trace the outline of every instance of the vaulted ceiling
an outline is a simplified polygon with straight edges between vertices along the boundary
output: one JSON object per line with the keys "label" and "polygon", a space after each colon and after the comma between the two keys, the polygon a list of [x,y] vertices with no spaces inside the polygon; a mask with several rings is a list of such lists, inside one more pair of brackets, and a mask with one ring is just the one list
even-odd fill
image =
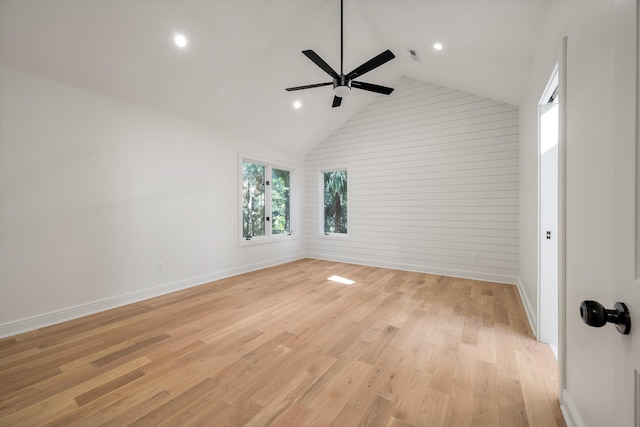
{"label": "vaulted ceiling", "polygon": [[[0,0],[0,62],[4,65],[110,97],[120,99],[238,134],[248,140],[305,154],[378,95],[355,89],[339,108],[331,108],[332,92],[330,86],[295,92],[285,92],[285,87],[329,81],[328,76],[300,52],[312,48],[336,70],[340,65],[340,27],[339,0]],[[394,51],[396,58],[358,80],[391,86],[399,77],[406,76],[517,105],[552,0],[344,0],[344,65],[345,73],[386,49]],[[184,33],[190,44],[183,50],[173,44],[175,33]],[[407,49],[416,49],[421,61],[412,60]],[[445,49],[436,52],[432,46],[439,41]],[[297,111],[292,105],[296,99],[303,104]]]}

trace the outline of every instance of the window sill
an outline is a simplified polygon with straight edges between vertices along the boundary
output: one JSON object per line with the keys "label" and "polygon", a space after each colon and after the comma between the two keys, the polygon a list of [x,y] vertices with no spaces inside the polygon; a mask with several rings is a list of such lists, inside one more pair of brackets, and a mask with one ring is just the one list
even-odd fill
{"label": "window sill", "polygon": [[349,240],[349,236],[348,233],[322,233],[321,232],[320,237],[324,239],[339,240]]}
{"label": "window sill", "polygon": [[254,237],[249,240],[242,238],[239,241],[239,247],[259,245],[262,244],[274,243],[295,240],[297,240],[297,236],[292,234],[293,235],[289,235],[286,234],[282,235],[278,235],[267,237],[264,236]]}

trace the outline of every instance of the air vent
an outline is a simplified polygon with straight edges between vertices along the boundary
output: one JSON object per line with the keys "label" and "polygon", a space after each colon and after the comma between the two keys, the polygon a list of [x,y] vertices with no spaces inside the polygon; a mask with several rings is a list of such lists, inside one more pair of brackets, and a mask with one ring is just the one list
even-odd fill
{"label": "air vent", "polygon": [[411,58],[415,61],[417,62],[421,62],[421,60],[418,54],[417,50],[408,48],[408,50]]}

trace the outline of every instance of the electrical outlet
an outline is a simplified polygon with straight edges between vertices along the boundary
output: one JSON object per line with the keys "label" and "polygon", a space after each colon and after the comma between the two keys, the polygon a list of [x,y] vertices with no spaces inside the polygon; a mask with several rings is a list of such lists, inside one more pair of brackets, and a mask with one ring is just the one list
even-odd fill
{"label": "electrical outlet", "polygon": [[474,261],[478,261],[479,259],[479,254],[477,253],[473,253],[472,256],[472,260]]}
{"label": "electrical outlet", "polygon": [[165,263],[163,262],[159,262],[158,265],[158,273],[163,273],[165,270]]}

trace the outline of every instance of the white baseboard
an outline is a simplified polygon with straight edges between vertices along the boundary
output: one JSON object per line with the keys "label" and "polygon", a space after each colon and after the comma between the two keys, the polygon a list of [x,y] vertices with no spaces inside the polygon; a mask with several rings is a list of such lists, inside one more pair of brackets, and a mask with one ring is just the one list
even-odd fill
{"label": "white baseboard", "polygon": [[517,282],[517,286],[520,296],[522,302],[533,334],[537,340],[537,317],[536,312],[533,307],[525,291],[519,278],[518,278]]}
{"label": "white baseboard", "polygon": [[563,389],[561,394],[561,398],[560,407],[564,417],[567,427],[586,427],[580,416],[574,403],[567,390]]}
{"label": "white baseboard", "polygon": [[293,255],[291,256],[274,259],[190,278],[109,298],[27,318],[5,323],[0,325],[0,338],[4,338],[89,315],[110,309],[141,301],[185,289],[229,277],[269,267],[301,259],[303,255]]}
{"label": "white baseboard", "polygon": [[435,267],[409,264],[389,262],[356,258],[335,256],[331,255],[316,253],[307,253],[305,257],[316,259],[354,264],[416,272],[440,275],[444,276],[508,284],[515,285],[518,279],[514,276],[501,275],[461,270],[439,268]]}

